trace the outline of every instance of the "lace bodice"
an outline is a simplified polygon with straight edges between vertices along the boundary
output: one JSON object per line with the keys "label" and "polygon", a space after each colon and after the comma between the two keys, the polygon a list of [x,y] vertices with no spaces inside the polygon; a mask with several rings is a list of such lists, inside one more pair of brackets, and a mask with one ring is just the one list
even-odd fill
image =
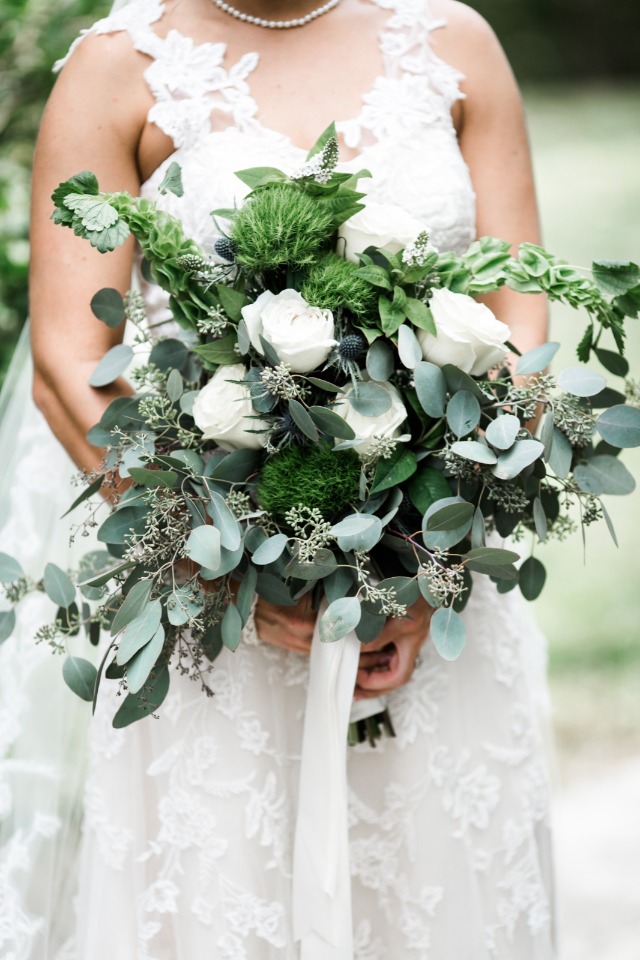
{"label": "lace bodice", "polygon": [[[199,43],[173,29],[163,38],[153,29],[164,13],[162,0],[138,0],[90,28],[97,35],[126,30],[135,48],[151,59],[144,76],[155,99],[148,118],[173,139],[176,149],[142,186],[142,194],[153,198],[168,163],[175,159],[182,165],[185,197],[164,196],[162,205],[182,220],[188,233],[206,247],[217,233],[208,211],[232,206],[248,189],[235,176],[233,171],[255,165],[274,165],[290,171],[301,165],[306,152],[285,135],[262,125],[250,81],[259,61],[258,53],[248,51],[234,63],[228,63],[225,43]],[[475,199],[466,164],[461,156],[451,116],[451,105],[461,97],[459,73],[434,55],[429,42],[431,32],[444,24],[431,18],[426,0],[370,0],[389,14],[379,36],[385,71],[364,95],[357,116],[336,121],[341,140],[358,155],[343,166],[346,170],[367,166],[373,178],[360,184],[374,200],[402,205],[430,228],[434,242],[442,249],[464,249],[475,236]]]}

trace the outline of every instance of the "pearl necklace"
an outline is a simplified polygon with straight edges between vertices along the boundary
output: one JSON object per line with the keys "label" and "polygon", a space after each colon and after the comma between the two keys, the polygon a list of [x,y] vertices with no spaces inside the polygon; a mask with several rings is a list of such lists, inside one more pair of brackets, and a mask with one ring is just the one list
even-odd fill
{"label": "pearl necklace", "polygon": [[268,20],[247,14],[235,8],[223,0],[213,0],[213,3],[222,11],[234,17],[239,20],[258,26],[271,29],[285,29],[303,26],[311,22],[315,19],[328,12],[339,4],[342,0],[329,0],[321,6],[315,9],[303,17],[289,20]]}

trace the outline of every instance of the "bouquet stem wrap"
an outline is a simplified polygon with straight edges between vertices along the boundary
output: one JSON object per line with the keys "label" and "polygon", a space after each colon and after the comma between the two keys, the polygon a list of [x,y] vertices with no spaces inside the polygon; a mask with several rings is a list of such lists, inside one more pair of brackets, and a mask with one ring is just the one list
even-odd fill
{"label": "bouquet stem wrap", "polygon": [[311,645],[309,684],[303,734],[298,815],[296,826],[293,873],[293,926],[295,939],[301,941],[300,960],[351,960],[353,954],[348,833],[348,808],[346,768],[347,735],[361,644],[353,632],[333,643],[322,643],[319,633],[320,609]]}

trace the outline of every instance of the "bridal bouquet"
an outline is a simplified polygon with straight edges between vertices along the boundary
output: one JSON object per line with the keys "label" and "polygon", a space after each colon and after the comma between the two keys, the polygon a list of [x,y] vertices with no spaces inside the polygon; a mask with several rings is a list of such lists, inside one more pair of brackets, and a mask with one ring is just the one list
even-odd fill
{"label": "bridal bouquet", "polygon": [[[72,510],[85,500],[102,549],[89,551],[75,573],[48,564],[41,584],[29,583],[15,559],[0,554],[0,583],[13,606],[35,585],[46,592],[59,611],[38,636],[60,651],[83,628],[95,646],[103,630],[111,634],[99,667],[83,657],[67,656],[62,669],[69,687],[86,700],[95,700],[101,679],[116,680],[127,690],[113,723],[122,727],[158,709],[168,691],[170,663],[201,678],[205,690],[208,669],[222,647],[237,648],[256,594],[277,605],[327,602],[320,624],[321,638],[331,643],[354,631],[364,644],[377,637],[389,616],[401,618],[420,595],[436,609],[431,622],[431,639],[443,658],[456,659],[466,642],[461,611],[473,589],[473,574],[491,577],[500,593],[517,588],[531,601],[545,585],[541,559],[491,545],[490,532],[523,545],[565,535],[573,522],[567,509],[577,503],[583,526],[603,518],[616,538],[601,496],[631,493],[635,481],[618,457],[621,448],[640,445],[639,388],[627,379],[625,394],[608,386],[601,374],[577,365],[551,376],[546,370],[559,345],[549,342],[505,366],[510,330],[473,297],[507,286],[523,293],[541,293],[587,311],[588,325],[577,349],[580,362],[594,354],[612,375],[627,378],[623,320],[640,309],[640,269],[629,263],[597,262],[590,273],[576,270],[539,247],[523,243],[515,257],[502,239],[480,238],[463,254],[438,251],[430,242],[428,228],[401,209],[368,203],[357,182],[368,175],[336,172],[339,147],[331,126],[292,176],[267,166],[237,173],[250,192],[239,208],[214,211],[219,236],[211,249],[201,249],[154,201],[101,192],[92,173],[78,174],[54,191],[55,219],[106,253],[134,234],[142,251],[144,277],[167,291],[173,332],[162,337],[148,327],[141,294],[102,289],[91,300],[92,313],[112,329],[126,322],[137,331],[134,343],[117,345],[99,362],[89,383],[100,389],[129,369],[136,393],[113,401],[87,436],[106,451],[103,473],[86,477]],[[159,190],[182,196],[180,169],[173,163]],[[94,495],[110,483],[122,491],[113,510]],[[16,620],[13,608],[0,613],[0,638],[8,637]],[[537,438],[528,430],[539,419]]]}

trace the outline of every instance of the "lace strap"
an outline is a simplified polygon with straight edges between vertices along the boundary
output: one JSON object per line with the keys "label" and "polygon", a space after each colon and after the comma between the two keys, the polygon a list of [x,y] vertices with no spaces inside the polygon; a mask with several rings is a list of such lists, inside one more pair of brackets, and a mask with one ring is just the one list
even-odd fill
{"label": "lace strap", "polygon": [[56,62],[53,68],[54,72],[60,71],[65,65],[72,54],[85,37],[91,34],[100,35],[126,31],[130,36],[134,47],[146,53],[150,52],[148,48],[153,45],[153,39],[160,40],[150,27],[163,16],[164,9],[164,0],[136,0],[119,9],[80,32],[79,36],[74,40],[66,56]]}

